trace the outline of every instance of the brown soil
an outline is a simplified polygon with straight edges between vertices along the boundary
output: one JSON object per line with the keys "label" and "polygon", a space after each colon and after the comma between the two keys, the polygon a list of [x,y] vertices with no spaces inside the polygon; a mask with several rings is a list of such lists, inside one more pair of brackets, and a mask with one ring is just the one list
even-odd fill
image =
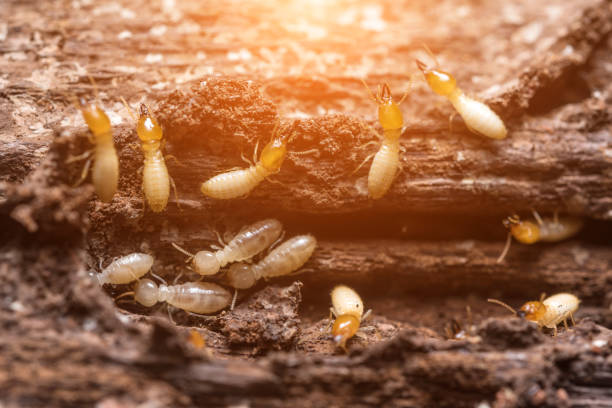
{"label": "brown soil", "polygon": [[[218,3],[60,0],[45,2],[10,2],[0,10],[0,190],[0,406],[220,406],[577,407],[612,407],[612,250],[611,148],[612,110],[612,4],[605,0],[536,2],[381,2],[369,5],[347,1],[315,2]],[[116,257],[139,250],[156,255],[153,272],[169,281],[197,279],[184,268],[184,257],[169,245],[173,242],[194,251],[216,242],[215,230],[228,237],[247,224],[269,216],[282,220],[288,236],[312,232],[320,243],[299,275],[261,282],[240,294],[237,307],[205,318],[160,305],[147,309],[126,298],[113,302],[129,285],[99,287],[88,275]],[[406,125],[402,135],[402,171],[383,200],[371,201],[365,192],[366,169],[350,174],[375,147],[362,145],[376,139],[364,124],[376,127],[375,108],[359,80],[364,77],[372,88],[385,80],[398,98],[409,85],[415,58],[429,60],[420,43],[427,43],[463,89],[492,105],[511,129],[508,139],[496,142],[471,134],[459,117],[448,127],[452,107],[418,81],[402,107]],[[120,190],[109,205],[97,200],[90,185],[73,188],[82,166],[65,160],[88,149],[87,133],[70,95],[94,97],[88,74],[95,79],[102,105],[111,116],[121,166]],[[243,164],[240,155],[266,143],[279,117],[283,134],[295,133],[286,162],[273,183],[265,181],[245,199],[224,201],[203,198],[198,185],[213,174]],[[164,126],[169,169],[179,191],[162,214],[153,214],[143,203],[140,168],[143,163],[132,120],[120,101],[122,95],[134,106],[146,100]],[[573,239],[556,244],[514,245],[504,263],[495,263],[506,238],[500,220],[511,212],[528,214],[533,207],[544,213],[558,210],[586,218],[586,227]],[[570,291],[582,299],[576,327],[555,337],[485,300],[493,296],[514,306],[559,291]],[[332,344],[328,328],[329,292],[338,282],[355,287],[373,313],[350,343],[347,356]],[[452,328],[465,331],[464,338],[447,338]]]}

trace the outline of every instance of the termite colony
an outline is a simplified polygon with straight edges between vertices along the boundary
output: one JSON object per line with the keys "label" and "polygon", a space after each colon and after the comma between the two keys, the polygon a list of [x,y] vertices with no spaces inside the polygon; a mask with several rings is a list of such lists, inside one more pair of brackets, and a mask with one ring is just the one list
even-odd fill
{"label": "termite colony", "polygon": [[[235,305],[238,290],[250,289],[258,280],[289,275],[299,270],[313,254],[317,245],[315,237],[309,234],[295,236],[283,242],[283,227],[279,220],[267,219],[246,226],[227,243],[213,250],[204,249],[194,253],[174,243],[173,247],[185,255],[192,271],[201,276],[200,281],[169,285],[150,271],[155,263],[152,254],[133,253],[113,261],[95,276],[99,284],[130,284],[134,289],[123,293],[118,297],[131,297],[146,308],[161,302],[194,314],[211,314]],[[381,139],[378,150],[367,157],[353,174],[373,157],[368,176],[368,196],[374,200],[382,199],[390,190],[400,168],[400,138],[403,132],[404,120],[400,106],[408,94],[408,90],[396,104],[393,99],[389,85],[384,82],[375,94],[362,79],[367,92],[377,105],[378,120],[383,132],[381,136],[372,127],[367,128]],[[288,145],[296,136],[283,134],[278,121],[259,157],[256,144],[252,164],[247,168],[227,170],[202,182],[200,189],[204,197],[226,200],[246,197],[262,182],[280,171],[288,152]],[[100,107],[96,90],[96,104],[87,104],[82,97],[77,105],[91,133],[90,139],[95,149],[79,156],[69,158],[69,162],[87,158],[93,150],[93,159],[87,160],[77,185],[84,180],[91,166],[92,182],[101,201],[110,202],[117,190],[119,174],[118,157],[114,146],[110,119]],[[149,208],[156,214],[166,210],[173,181],[166,166],[163,152],[164,136],[162,128],[147,105],[141,104],[137,118],[124,100],[125,105],[136,124],[136,131],[143,153],[142,191]],[[501,140],[507,138],[507,128],[499,116],[486,104],[466,95],[459,87],[453,75],[443,70],[432,52],[425,47],[435,65],[429,65],[417,59],[416,64],[431,91],[448,99],[471,132],[492,139]],[[513,238],[524,244],[565,240],[578,233],[582,225],[582,219],[554,214],[553,218],[543,218],[533,210],[534,221],[521,219],[517,214],[502,221],[508,231],[507,241],[496,263],[504,262]],[[347,341],[355,335],[369,312],[364,313],[362,300],[355,290],[340,284],[331,291],[332,306],[331,313],[335,318],[331,327],[332,338],[339,347],[346,350]],[[526,303],[518,312],[499,300],[489,299],[543,328],[552,329],[556,336],[557,324],[571,322],[581,300],[568,293],[560,293],[553,296]],[[457,320],[445,328],[450,339],[466,339],[477,341],[468,307],[469,324],[465,329]],[[144,278],[148,273],[161,282]],[[201,281],[213,277],[215,282]]]}

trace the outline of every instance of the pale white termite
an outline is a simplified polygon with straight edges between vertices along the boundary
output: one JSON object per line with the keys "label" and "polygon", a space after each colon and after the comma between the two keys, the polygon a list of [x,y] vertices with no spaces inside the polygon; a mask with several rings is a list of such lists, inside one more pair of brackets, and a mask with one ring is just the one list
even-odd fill
{"label": "pale white termite", "polygon": [[225,246],[215,252],[207,251],[199,251],[195,255],[188,252],[174,243],[172,244],[176,249],[193,258],[193,267],[196,272],[201,275],[214,275],[223,267],[229,263],[247,260],[251,258],[264,250],[274,243],[280,236],[282,232],[282,225],[277,219],[266,219],[255,223],[245,228],[241,231]]}
{"label": "pale white termite", "polygon": [[533,244],[537,242],[558,242],[569,238],[577,234],[583,226],[583,219],[571,216],[565,216],[559,217],[556,212],[552,218],[541,218],[537,212],[533,210],[533,215],[536,222],[521,220],[517,214],[509,217],[503,221],[504,226],[509,230],[505,246],[500,256],[497,260],[497,263],[502,262],[509,250],[511,243],[513,237],[522,244]]}
{"label": "pale white termite", "polygon": [[154,262],[154,258],[150,255],[143,253],[133,253],[119,258],[110,263],[101,273],[95,275],[98,281],[101,285],[106,284],[126,284],[136,280],[145,275],[151,268]]}
{"label": "pale white termite", "polygon": [[431,67],[417,59],[416,63],[418,67],[424,75],[427,82],[432,90],[436,93],[447,98],[453,105],[456,110],[462,117],[467,127],[474,133],[495,139],[504,139],[507,135],[507,130],[503,122],[495,112],[485,104],[464,94],[462,90],[457,86],[455,78],[449,73],[439,69],[439,65],[433,54],[426,46],[425,48],[435,61],[435,66]]}
{"label": "pale white termite", "polygon": [[557,333],[557,324],[564,323],[566,329],[569,329],[567,322],[568,318],[575,326],[573,315],[579,307],[580,301],[576,296],[568,293],[560,293],[546,298],[544,294],[539,301],[531,301],[526,303],[520,308],[518,312],[506,304],[496,299],[488,299],[489,302],[495,303],[505,307],[516,315],[538,324],[538,327],[544,327],[553,329],[555,337]]}
{"label": "pale white termite", "polygon": [[355,290],[345,285],[338,285],[331,292],[332,307],[330,310],[331,315],[336,317],[332,327],[332,335],[335,343],[346,351],[346,342],[357,333],[362,320],[366,318],[370,312],[363,313],[364,309],[363,302]]}
{"label": "pale white termite", "polygon": [[247,289],[254,285],[258,279],[287,275],[295,271],[305,264],[312,254],[315,249],[317,242],[314,236],[310,235],[301,235],[292,238],[286,241],[274,249],[265,257],[257,263],[252,265],[241,263],[237,263],[231,266],[227,273],[228,284],[237,289]]}
{"label": "pale white termite", "polygon": [[138,136],[141,141],[144,157],[143,182],[143,190],[150,207],[153,212],[160,212],[165,209],[168,201],[170,189],[170,178],[161,149],[161,145],[163,141],[163,131],[157,120],[150,114],[147,106],[141,103],[140,110],[140,116],[138,120],[137,131]]}
{"label": "pale white termite", "polygon": [[259,161],[252,165],[248,168],[229,171],[219,174],[202,183],[201,188],[202,193],[206,196],[219,199],[229,199],[246,196],[260,183],[267,177],[279,172],[287,153],[287,140],[276,132],[277,127],[273,132],[272,140],[265,146],[261,153]]}
{"label": "pale white termite", "polygon": [[84,167],[80,178],[74,186],[77,186],[84,181],[88,173],[90,166],[92,166],[92,182],[99,199],[104,202],[110,202],[117,190],[119,174],[119,164],[117,155],[114,144],[110,119],[106,114],[98,105],[93,103],[87,104],[83,98],[80,98],[78,107],[92,135],[90,139],[94,144],[93,155],[93,165],[92,165],[91,150],[79,156],[70,158],[66,161],[68,163],[86,158],[88,159]]}
{"label": "pale white termite", "polygon": [[150,307],[159,302],[165,302],[173,306],[186,311],[198,314],[207,314],[214,313],[221,310],[230,305],[232,298],[231,293],[222,287],[216,284],[208,282],[192,282],[176,285],[157,284],[151,280],[147,279],[141,279],[137,284],[134,290],[134,299],[139,303],[146,307]]}
{"label": "pale white termite", "polygon": [[[378,199],[385,195],[389,189],[397,173],[399,165],[400,138],[403,124],[403,116],[399,106],[405,98],[407,94],[406,92],[397,105],[393,100],[388,84],[385,83],[376,96],[371,92],[364,81],[364,83],[371,96],[378,104],[378,116],[380,124],[383,129],[382,143],[375,155],[368,176],[368,187],[369,195],[374,199]],[[366,162],[372,156],[368,156],[362,164]],[[355,172],[362,166],[360,165]]]}

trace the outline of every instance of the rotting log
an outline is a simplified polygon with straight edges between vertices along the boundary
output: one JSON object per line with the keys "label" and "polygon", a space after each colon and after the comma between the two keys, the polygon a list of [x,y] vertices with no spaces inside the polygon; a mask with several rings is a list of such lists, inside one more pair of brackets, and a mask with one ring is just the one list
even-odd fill
{"label": "rotting log", "polygon": [[[611,211],[610,138],[612,88],[610,82],[612,5],[606,0],[570,0],[513,4],[440,2],[380,3],[386,28],[380,32],[365,30],[360,19],[330,30],[325,41],[302,41],[300,21],[292,20],[291,4],[243,4],[239,7],[183,1],[153,4],[119,0],[113,3],[51,1],[37,11],[33,2],[11,2],[0,10],[0,129],[0,180],[25,182],[0,187],[0,299],[0,404],[10,406],[228,406],[427,406],[472,407],[483,402],[495,407],[610,407],[611,356],[612,288],[609,244]],[[163,305],[153,311],[110,299],[128,288],[100,288],[86,275],[102,261],[135,250],[152,251],[158,258],[155,271],[171,279],[183,266],[183,258],[168,245],[173,241],[191,249],[208,247],[216,229],[230,233],[258,217],[279,216],[290,234],[315,232],[321,246],[299,276],[261,284],[240,294],[238,308],[207,318],[171,311],[172,325]],[[426,42],[467,92],[476,92],[505,118],[512,133],[500,143],[469,134],[458,117],[449,132],[450,105],[419,84],[402,107],[407,122],[402,138],[404,169],[383,201],[372,202],[365,197],[364,169],[354,176],[350,174],[373,149],[359,146],[376,139],[362,124],[375,125],[375,108],[358,80],[363,77],[372,86],[387,80],[398,97],[407,86],[415,57],[427,58],[419,43]],[[86,74],[95,77],[102,101],[115,122],[122,169],[119,194],[109,206],[94,200],[91,187],[70,188],[80,171],[79,165],[65,165],[65,159],[88,148],[84,126],[66,94],[95,95]],[[245,200],[222,202],[201,197],[198,184],[215,173],[243,163],[239,153],[249,156],[257,141],[266,142],[278,116],[286,133],[297,132],[290,150],[317,152],[289,158],[277,178],[283,185],[264,182]],[[168,152],[180,160],[168,163],[179,189],[180,210],[173,199],[161,217],[143,207],[139,170],[142,160],[132,123],[117,97],[124,96],[133,104],[146,100],[165,124]],[[499,220],[513,210],[528,213],[532,207],[544,212],[562,210],[593,219],[584,232],[569,242],[554,245],[514,246],[504,264],[494,264],[505,239]],[[575,329],[552,338],[484,301],[487,296],[511,295],[511,305],[557,290],[572,290],[584,298]],[[342,279],[358,286],[374,315],[359,337],[352,339],[348,357],[335,350],[327,331],[328,288]],[[468,341],[445,340],[441,329],[447,321],[461,318],[471,302],[476,324]],[[330,19],[352,5],[327,2]],[[190,346],[192,329],[204,336],[205,349]],[[300,18],[312,11],[301,7]]]}

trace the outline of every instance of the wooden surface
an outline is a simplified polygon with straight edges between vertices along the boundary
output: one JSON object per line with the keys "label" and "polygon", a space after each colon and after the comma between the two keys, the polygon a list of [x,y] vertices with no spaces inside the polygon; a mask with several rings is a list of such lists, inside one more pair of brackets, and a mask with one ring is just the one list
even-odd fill
{"label": "wooden surface", "polygon": [[[612,308],[611,199],[612,4],[606,0],[533,2],[327,2],[63,1],[9,2],[0,8],[0,180],[9,182],[0,186],[0,406],[341,406],[524,407],[606,407],[611,405]],[[204,318],[159,306],[147,310],[124,298],[114,303],[111,299],[130,289],[126,286],[99,288],[87,275],[117,256],[140,250],[156,255],[154,272],[168,279],[191,278],[172,241],[192,250],[207,248],[216,239],[215,230],[228,237],[245,225],[266,216],[280,219],[289,236],[313,232],[320,244],[299,275],[263,283],[239,294],[237,309]],[[444,68],[455,75],[463,90],[489,103],[509,125],[508,139],[494,142],[469,133],[459,117],[448,127],[451,105],[417,81],[402,108],[406,124],[401,137],[403,170],[384,199],[371,201],[365,193],[367,166],[355,175],[350,174],[375,147],[361,145],[376,139],[363,124],[376,126],[375,107],[360,81],[363,77],[372,88],[386,80],[397,99],[409,86],[415,58],[431,61],[421,44],[430,46]],[[81,165],[66,165],[65,158],[89,148],[83,121],[71,102],[72,94],[93,99],[95,91],[87,76],[95,78],[101,104],[112,119],[121,165],[120,191],[110,205],[96,201],[90,185],[72,188]],[[133,107],[147,101],[165,126],[166,152],[178,158],[167,165],[178,185],[180,209],[173,197],[166,212],[155,215],[143,206],[139,168],[143,162],[132,120],[118,97],[124,96]],[[275,179],[282,184],[265,181],[244,200],[216,201],[201,196],[198,184],[220,171],[245,164],[239,157],[267,141],[278,117],[285,132],[297,134],[289,146],[292,153]],[[586,217],[587,225],[577,237],[559,244],[514,245],[504,263],[495,264],[506,237],[500,219],[514,211],[528,215],[533,207],[544,214],[557,210]],[[582,298],[577,328],[552,337],[485,300],[495,296],[516,307],[544,292],[571,291]],[[354,286],[374,313],[344,355],[332,344],[328,329],[329,290],[340,281]],[[448,340],[444,333],[453,321],[470,332],[470,340]],[[196,331],[206,345],[198,349],[190,339]]]}

